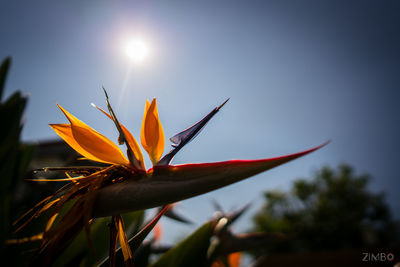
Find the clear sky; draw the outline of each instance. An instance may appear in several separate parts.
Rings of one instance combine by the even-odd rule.
[[[157,97],[160,115],[167,138],[194,123],[229,96],[230,101],[198,137],[178,154],[173,163],[208,162],[235,159],[250,159],[272,157],[299,151],[332,140],[331,144],[319,151],[235,185],[183,202],[177,210],[199,224],[212,215],[211,199],[217,199],[227,210],[254,200],[252,213],[261,205],[262,192],[268,189],[288,189],[294,179],[311,175],[324,164],[334,167],[343,162],[353,165],[358,173],[369,173],[375,177],[370,186],[373,191],[384,191],[398,219],[400,215],[398,156],[399,143],[400,25],[400,5],[398,1],[118,1],[15,1],[2,0],[0,4],[0,57],[13,56],[13,64],[6,88],[6,96],[18,89],[31,94],[22,139],[26,141],[38,141],[58,138],[47,124],[67,122],[56,106],[56,101],[97,130],[115,140],[116,134],[113,124],[89,104],[93,102],[104,107],[104,96],[100,89],[102,85],[106,87],[120,120],[139,138],[145,99]],[[141,36],[149,44],[149,56],[142,64],[132,65],[122,48],[129,36]],[[244,221],[240,229],[246,229],[251,212]],[[174,225],[166,220],[165,225]]]

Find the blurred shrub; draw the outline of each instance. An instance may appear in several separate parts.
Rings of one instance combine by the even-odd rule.
[[[17,253],[12,248],[4,246],[4,240],[9,237],[10,228],[12,220],[15,219],[15,214],[18,213],[14,208],[17,201],[17,197],[18,185],[22,178],[27,173],[28,167],[32,157],[34,146],[20,143],[20,135],[22,128],[22,118],[27,102],[27,97],[22,95],[20,91],[14,93],[6,99],[3,99],[4,89],[8,71],[11,63],[11,58],[7,57],[2,63],[0,67],[0,115],[1,121],[0,142],[0,177],[1,181],[0,194],[1,209],[0,230],[1,254],[10,256],[8,258]]]
[[[340,165],[336,170],[329,167],[324,167],[320,170],[310,179],[300,179],[295,181],[290,192],[270,191],[265,192],[265,206],[254,216],[254,230],[259,231],[284,233],[291,237],[288,241],[279,243],[268,248],[267,252],[294,252],[365,248],[392,247],[398,242],[396,224],[392,219],[389,208],[384,199],[384,194],[371,192],[368,188],[368,184],[371,178],[369,175],[356,175],[351,167],[347,165]],[[266,249],[260,253],[266,253]]]

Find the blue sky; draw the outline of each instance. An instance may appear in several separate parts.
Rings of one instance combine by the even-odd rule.
[[[115,139],[116,133],[112,123],[90,105],[91,101],[104,107],[104,100],[101,85],[106,87],[120,120],[139,138],[145,99],[156,97],[166,137],[170,137],[197,121],[214,107],[230,97],[230,101],[198,137],[178,154],[173,163],[206,162],[234,159],[250,159],[272,157],[299,151],[332,140],[328,146],[310,155],[235,185],[183,202],[177,209],[199,224],[211,215],[213,210],[210,200],[215,199],[228,209],[254,200],[253,213],[261,204],[263,190],[288,189],[294,179],[311,175],[325,163],[333,167],[343,162],[353,165],[358,173],[369,173],[374,177],[370,186],[373,191],[384,191],[398,219],[400,209],[398,163],[399,136],[400,32],[400,6],[397,1],[298,1],[85,1],[70,1],[62,3],[51,1],[20,2],[7,0],[0,3],[0,57],[13,56],[13,64],[6,87],[6,96],[18,89],[31,94],[22,138],[26,141],[37,141],[57,138],[47,124],[66,122],[56,106],[56,102],[105,135]],[[133,67],[121,49],[128,36],[141,36],[149,43],[150,55],[147,61]],[[238,228],[247,229],[251,213]],[[174,227],[173,223],[165,221],[166,226]],[[167,238],[173,239],[177,237],[167,233]]]

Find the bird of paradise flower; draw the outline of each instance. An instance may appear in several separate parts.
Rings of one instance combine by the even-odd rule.
[[[90,225],[96,217],[111,216],[110,241],[110,260],[112,266],[115,261],[115,251],[118,238],[119,239],[126,266],[133,266],[132,255],[125,231],[121,214],[126,212],[164,206],[160,213],[134,237],[136,243],[140,243],[168,208],[168,204],[208,192],[242,180],[307,154],[321,148],[324,144],[302,152],[274,158],[255,160],[234,160],[211,163],[174,165],[170,164],[176,153],[196,136],[213,116],[220,110],[227,100],[194,125],[170,138],[173,149],[162,158],[165,144],[163,128],[159,118],[156,99],[146,103],[141,130],[141,144],[150,157],[153,167],[146,170],[142,152],[138,143],[130,132],[118,120],[109,102],[108,95],[104,89],[108,112],[94,105],[98,109],[113,121],[119,133],[118,144],[126,146],[126,157],[119,147],[107,138],[81,121],[59,105],[58,106],[69,121],[69,124],[50,124],[51,128],[69,145],[86,159],[97,162],[109,164],[105,167],[85,167],[45,168],[45,170],[63,170],[68,177],[63,179],[33,179],[37,181],[68,181],[68,184],[38,203],[15,222],[18,231],[32,220],[50,210],[49,217],[42,233],[30,239],[42,241],[31,263],[33,265],[49,265],[83,228],[91,244]],[[62,208],[68,203],[74,201],[72,207],[56,222]]]

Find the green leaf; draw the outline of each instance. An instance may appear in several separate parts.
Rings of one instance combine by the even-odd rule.
[[[134,256],[136,251],[143,243],[143,241],[146,237],[151,231],[165,212],[167,209],[167,207],[163,207],[165,208],[159,212],[154,219],[147,223],[141,230],[136,233],[136,235],[129,239],[129,245],[132,252]],[[119,266],[124,264],[122,252],[121,247],[119,247],[116,251],[115,259],[116,261],[116,265]],[[110,264],[110,257],[108,256],[98,265],[101,266],[109,266]],[[129,236],[128,233],[127,236]]]
[[[0,102],[2,99],[2,97],[4,90],[5,83],[7,76],[8,71],[11,63],[11,59],[10,57],[6,57],[3,61],[0,67]]]
[[[156,262],[151,265],[151,267],[178,267],[193,266],[191,267],[203,266],[207,259],[207,251],[210,244],[210,240],[213,234],[214,226],[214,222],[207,222],[188,237],[182,241],[176,246],[161,256]]]
[[[143,225],[145,216],[145,211],[143,210],[139,210],[141,211],[129,212],[131,213],[122,214],[123,219],[126,227],[126,233],[128,237],[131,236],[132,236],[137,233],[140,229],[141,226]]]
[[[1,160],[8,156],[8,150],[16,148],[17,144],[19,141],[19,136],[22,128],[21,125],[21,119],[26,105],[27,99],[22,96],[20,92],[14,92],[5,102],[0,104],[0,124],[2,127],[2,131],[0,131],[0,138],[1,142],[0,153],[0,160]]]
[[[100,260],[108,255],[109,237],[109,232],[108,223],[110,223],[110,217],[104,217],[96,220],[91,226],[91,235],[94,242],[96,253],[99,259],[95,259],[94,256],[90,250],[86,234],[83,230],[67,248],[57,260],[54,266],[66,266],[73,262],[78,262],[82,261],[85,263],[81,266],[93,266],[96,262],[96,260]],[[126,224],[127,233],[131,232],[135,233],[142,223],[144,216],[144,211],[138,211],[129,213],[122,215]]]
[[[27,174],[27,172],[30,163],[33,158],[36,147],[35,145],[25,144],[20,144],[18,150],[18,163],[15,170],[15,177],[12,181],[10,186],[10,190],[12,191],[16,190],[16,186],[18,182],[21,179]]]

